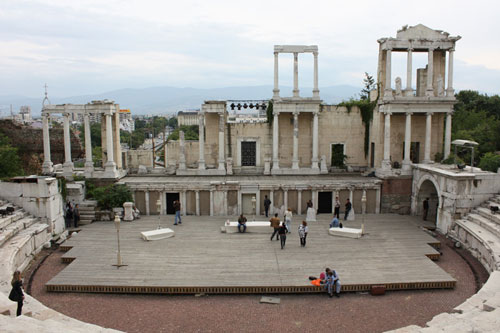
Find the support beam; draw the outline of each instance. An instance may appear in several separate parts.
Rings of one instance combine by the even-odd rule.
[[[270,190],[270,198],[271,204],[269,212],[273,218],[274,215],[274,209],[275,205],[274,198],[274,190]]]
[[[111,170],[114,172],[116,169],[116,165],[114,161],[114,158],[113,151],[114,153],[113,144],[112,119],[112,118],[111,114],[107,114],[105,115],[106,121],[106,143],[107,161],[105,164],[106,170]]]
[[[196,211],[196,216],[200,216],[200,195],[199,190],[196,190],[195,192],[196,206],[195,213]]]
[[[289,209],[288,208],[288,191],[287,189],[283,189],[284,197],[284,202],[285,210]]]
[[[300,190],[297,190],[298,197],[297,202],[297,214],[300,215],[301,215],[302,211],[301,212],[302,206],[301,207],[302,195],[302,190],[298,189]]]
[[[181,212],[183,216],[186,216],[187,208],[187,195],[186,190],[183,190],[181,193]]]
[[[210,189],[210,216],[214,216],[214,190],[212,189]]]

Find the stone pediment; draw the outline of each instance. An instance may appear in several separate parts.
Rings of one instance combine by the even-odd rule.
[[[438,30],[434,30],[422,24],[419,24],[415,26],[403,26],[401,30],[398,30],[396,39],[401,40],[416,40],[420,39],[433,40],[438,40],[445,39],[449,38],[449,33]]]

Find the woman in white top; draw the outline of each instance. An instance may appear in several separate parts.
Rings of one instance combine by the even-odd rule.
[[[308,228],[307,223],[306,221],[302,221],[302,224],[300,224],[298,230],[300,241],[302,247],[305,247],[306,243],[306,239],[308,232]]]
[[[291,208],[287,208],[289,209],[285,212],[285,222],[288,233],[291,233],[291,224],[293,215],[292,212]]]

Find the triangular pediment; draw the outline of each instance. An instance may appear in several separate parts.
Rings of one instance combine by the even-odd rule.
[[[449,34],[440,30],[434,30],[422,24],[417,24],[419,25],[409,27],[405,26],[400,30],[398,32],[396,38],[400,40],[411,40],[426,39],[431,40],[448,38]]]

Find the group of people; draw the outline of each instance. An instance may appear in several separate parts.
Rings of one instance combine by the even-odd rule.
[[[290,233],[292,213],[290,209],[287,210],[288,216],[285,212],[285,221],[281,222],[279,218],[277,212],[270,220],[270,225],[274,230],[271,236],[271,242],[276,234],[276,240],[281,240],[281,248],[282,250],[285,246],[287,235],[287,233]],[[308,227],[306,221],[302,221],[298,228],[298,233],[301,245],[303,248],[306,244],[306,239],[308,232]]]
[[[324,275],[324,277],[321,281],[321,283],[324,287],[330,297],[331,297],[335,294],[336,297],[340,297],[341,284],[340,281],[339,277],[335,270],[331,270],[330,268],[326,268]],[[320,278],[323,277],[322,275]]]
[[[75,229],[76,227],[77,229],[80,218],[80,215],[78,203],[73,206],[70,201],[66,202],[66,206],[64,212],[65,222],[66,228],[70,228],[73,223]]]

